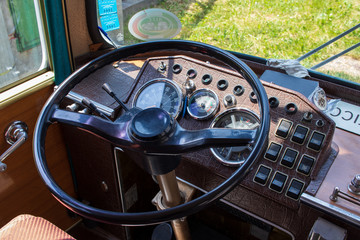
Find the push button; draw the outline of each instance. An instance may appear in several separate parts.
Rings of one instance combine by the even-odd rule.
[[[287,196],[295,200],[297,200],[299,198],[304,185],[304,183],[299,181],[300,180],[294,179],[293,179],[289,187],[287,193],[286,191],[286,196]]]
[[[292,141],[297,143],[299,144],[303,144],[307,135],[308,131],[308,128],[304,127],[300,125],[298,125],[295,130],[293,135],[291,139]]]
[[[290,129],[292,125],[292,123],[288,121],[283,119],[280,123],[276,131],[276,135],[282,137],[282,138],[286,138],[288,136]]]
[[[258,170],[254,178],[254,181],[262,185],[265,185],[270,174],[271,170],[271,168],[266,167],[262,165],[261,165]]]
[[[272,142],[269,147],[265,154],[265,158],[266,158],[272,161],[276,161],[278,157],[279,153],[281,149],[281,145],[277,144]]]
[[[309,174],[314,163],[315,159],[304,154],[299,165],[297,169],[297,171],[303,174],[308,175],[310,175]]]
[[[285,152],[281,161],[281,164],[289,168],[291,168],[293,167],[297,157],[298,153],[298,152],[292,149],[288,148],[287,148]]]
[[[311,150],[319,151],[323,142],[323,141],[325,137],[325,135],[321,133],[315,132],[314,132],[308,144],[308,148],[313,149]]]
[[[286,181],[287,179],[287,175],[284,174],[279,172],[276,172],[272,181],[270,185],[270,187],[271,189],[280,193],[283,189]]]

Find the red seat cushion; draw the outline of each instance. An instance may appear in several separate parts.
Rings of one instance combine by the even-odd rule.
[[[25,240],[74,240],[74,238],[53,224],[46,220],[40,217],[36,217],[31,215],[19,215],[4,226],[0,230],[0,239],[5,240],[16,240],[20,239]]]

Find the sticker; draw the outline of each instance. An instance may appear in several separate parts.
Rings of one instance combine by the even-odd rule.
[[[117,12],[117,5],[116,0],[98,0],[98,4],[99,14],[101,16]]]
[[[339,101],[334,109],[329,113],[326,114],[335,122],[337,127],[351,132],[360,135],[360,107],[341,101]]]
[[[126,211],[130,209],[138,200],[138,196],[137,185],[135,184],[130,187],[130,188],[125,194],[125,209]]]
[[[147,9],[139,12],[134,15],[130,20],[128,26],[130,33],[135,37],[141,40],[169,39],[174,37],[180,32],[181,28],[181,23],[179,19],[172,13],[168,11],[161,9],[155,9]]]
[[[115,30],[120,28],[120,26],[118,17],[117,13],[112,14],[108,15],[107,15],[100,17],[101,26],[103,30],[107,32],[110,31]]]

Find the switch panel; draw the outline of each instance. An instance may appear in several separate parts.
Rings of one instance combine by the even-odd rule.
[[[280,151],[282,147],[281,145],[276,143],[272,142],[269,147],[265,154],[265,158],[266,158],[272,161],[276,161],[280,152]]]

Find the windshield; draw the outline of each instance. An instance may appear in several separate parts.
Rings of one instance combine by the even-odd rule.
[[[248,1],[228,0],[162,0],[153,2],[157,3],[145,8],[157,8],[167,10],[177,16],[181,23],[181,31],[173,38],[197,41],[210,44],[225,49],[268,59],[297,59],[347,30],[359,24],[360,14],[360,1],[340,1],[328,0],[320,1],[314,0],[290,1],[246,0]],[[315,70],[328,74],[360,83],[360,47],[355,49]],[[360,27],[339,40],[300,62],[304,67],[310,68],[360,42]],[[129,22],[134,15],[144,8],[127,8],[123,3],[124,39],[125,45],[143,41],[135,37],[131,32]]]

